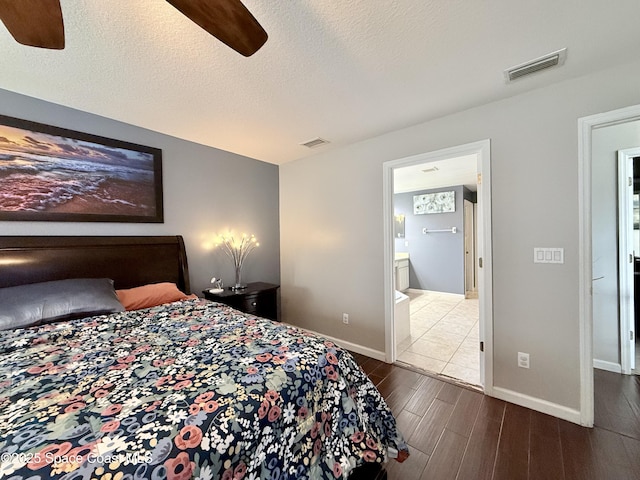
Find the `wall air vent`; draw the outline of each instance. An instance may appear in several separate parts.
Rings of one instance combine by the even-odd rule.
[[[557,66],[564,64],[566,57],[566,48],[556,51],[530,61],[510,68],[504,71],[505,81],[509,83],[517,79],[545,69]]]
[[[438,167],[434,166],[432,167],[430,167],[423,169],[422,170],[423,173],[429,173],[436,172],[440,169]]]
[[[330,143],[330,142],[324,139],[317,137],[313,139],[300,144],[300,145],[305,146],[309,148],[313,148],[316,147]]]

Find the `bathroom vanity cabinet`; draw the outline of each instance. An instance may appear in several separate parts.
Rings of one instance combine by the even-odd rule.
[[[409,261],[408,254],[403,255],[401,254],[396,254],[395,263],[395,274],[396,290],[402,291],[406,291],[409,287]]]

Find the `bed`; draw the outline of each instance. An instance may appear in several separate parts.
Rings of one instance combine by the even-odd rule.
[[[0,237],[0,403],[0,477],[13,480],[62,479],[226,479],[329,479],[354,478],[368,467],[408,456],[408,448],[385,401],[348,352],[327,340],[291,326],[239,312],[225,305],[191,296],[184,243],[180,236],[144,237],[18,237]],[[166,282],[183,295],[177,300],[134,310],[80,310],[58,316],[53,322],[40,320],[16,327],[2,323],[4,314],[35,298],[51,308],[69,287],[84,289],[90,283],[111,300],[113,293]],[[85,308],[84,291],[65,302]]]

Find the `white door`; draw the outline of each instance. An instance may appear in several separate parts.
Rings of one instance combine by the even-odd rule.
[[[464,199],[464,247],[465,287],[465,294],[466,298],[477,298],[477,293],[475,279],[475,230],[474,207],[473,203],[466,199]]]

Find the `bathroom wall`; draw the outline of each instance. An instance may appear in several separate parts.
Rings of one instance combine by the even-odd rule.
[[[405,214],[405,237],[395,239],[396,252],[408,252],[410,261],[410,288],[452,293],[464,294],[464,231],[463,198],[473,199],[473,192],[462,186],[457,186],[430,190],[422,190],[394,195],[394,214]],[[455,191],[455,212],[413,215],[413,197],[419,195],[445,191]],[[456,227],[456,233],[445,232],[423,233],[423,229],[432,230],[450,229]]]

